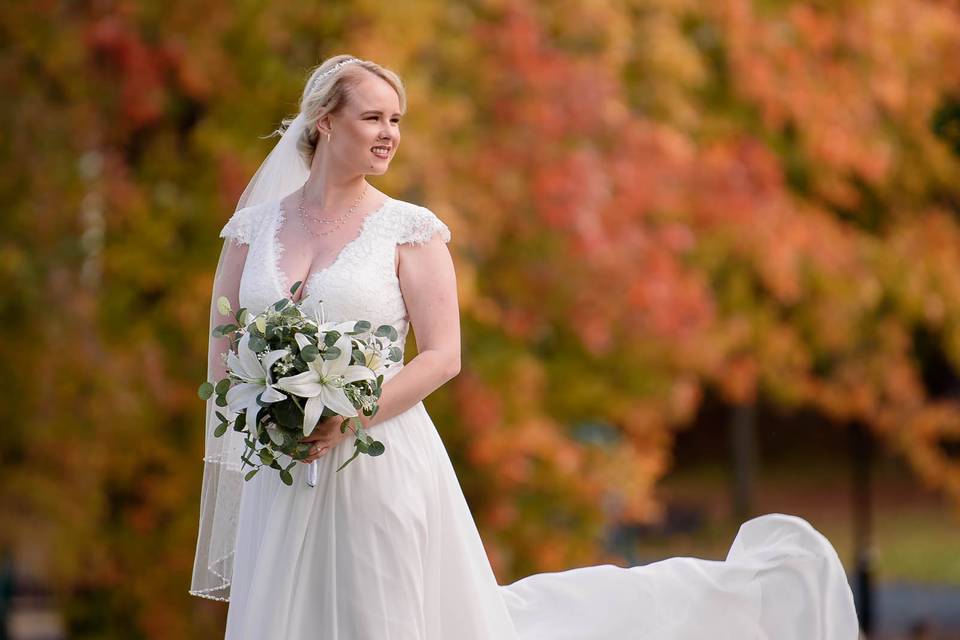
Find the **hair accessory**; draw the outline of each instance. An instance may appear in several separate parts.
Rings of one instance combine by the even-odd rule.
[[[311,84],[308,93],[312,93],[322,81],[326,77],[336,72],[343,66],[347,64],[360,62],[360,59],[356,58],[351,58],[340,62],[335,65],[330,69],[317,76]]]

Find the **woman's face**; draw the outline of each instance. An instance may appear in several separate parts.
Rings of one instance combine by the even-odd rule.
[[[329,147],[329,157],[334,158],[337,165],[344,167],[349,171],[364,174],[384,174],[391,160],[395,154],[400,140],[400,115],[399,97],[388,82],[370,73],[364,73],[360,82],[352,88],[349,98],[343,109],[339,113],[322,118],[318,123],[321,134],[330,133]]]

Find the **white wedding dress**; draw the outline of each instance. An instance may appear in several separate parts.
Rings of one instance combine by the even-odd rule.
[[[334,470],[353,453],[351,438],[319,459],[319,483],[314,489],[304,483],[305,464],[295,465],[293,486],[283,485],[275,472],[261,472],[243,486],[226,632],[227,639],[354,640],[853,640],[859,636],[852,596],[841,564],[831,543],[802,518],[778,514],[761,516],[743,524],[724,562],[682,557],[629,568],[601,565],[533,575],[508,585],[498,585],[445,447],[421,401],[407,410],[372,427],[387,453],[375,458],[361,456],[338,473]],[[449,228],[427,208],[390,198],[364,220],[359,235],[342,250],[330,266],[311,275],[304,284],[304,311],[322,300],[326,320],[362,319],[396,326],[402,346],[409,322],[394,265],[396,244],[423,242],[436,233],[449,242]],[[236,211],[220,235],[250,245],[239,291],[241,305],[256,313],[287,295],[292,284],[284,272],[277,232],[285,216],[278,200]],[[385,376],[388,380],[400,369],[391,367]]]

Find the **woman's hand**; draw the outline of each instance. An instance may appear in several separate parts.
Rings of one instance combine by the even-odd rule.
[[[311,447],[307,457],[301,461],[305,463],[310,463],[326,453],[353,432],[349,429],[342,434],[340,429],[344,420],[344,416],[330,416],[321,420],[310,435],[301,438],[299,442],[311,444]]]

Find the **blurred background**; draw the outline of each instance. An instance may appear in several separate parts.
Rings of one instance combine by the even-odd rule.
[[[387,175],[370,180],[389,195],[429,206],[451,227],[462,314],[463,372],[426,401],[454,463],[501,585],[532,573],[605,562],[639,564],[679,555],[722,560],[741,522],[763,512],[804,516],[833,542],[847,570],[867,638],[960,638],[960,7],[955,0],[531,0],[294,2],[238,0],[35,0],[0,4],[0,282],[0,321],[14,332],[0,342],[0,371],[7,422],[0,434],[0,606],[4,639],[189,638],[222,635],[226,605],[188,596],[199,508],[203,406],[196,390],[205,373],[209,295],[221,241],[217,236],[250,176],[277,139],[262,138],[295,109],[308,71],[331,55],[350,52],[399,72],[410,96],[398,155]]]

